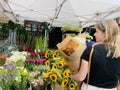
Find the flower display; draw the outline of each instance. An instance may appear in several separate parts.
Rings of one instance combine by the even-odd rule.
[[[29,71],[33,71],[33,69],[37,64],[37,66],[44,63],[46,60],[46,58],[44,56],[44,52],[39,52],[33,51],[35,52],[29,52],[26,58],[25,62],[25,66]]]
[[[23,51],[22,52],[18,51],[13,51],[12,50],[11,55],[10,57],[7,57],[7,61],[12,62],[13,62],[18,66],[24,66],[24,62],[25,62],[27,56],[27,52]]]
[[[28,73],[26,69],[22,68],[17,68],[16,65],[13,64],[13,63],[9,63],[11,64],[4,65],[2,70],[0,70],[0,87],[4,90],[25,90],[27,87],[27,79]]]
[[[35,66],[32,72],[31,70],[29,73],[29,76],[28,80],[30,83],[33,89],[34,88],[40,88],[40,89],[44,90],[45,87],[46,89],[46,86],[51,82],[46,81],[46,79],[44,77],[45,72],[49,70],[51,68],[44,66],[46,65],[38,65],[40,66]],[[43,88],[44,89],[42,89],[42,88]]]
[[[49,84],[50,85],[52,90],[56,90],[57,89],[56,86],[57,85],[62,88],[66,90],[77,90],[77,83],[73,80],[70,77],[71,73],[69,69],[66,64],[66,62],[62,56],[60,54],[59,50],[47,50],[44,52],[23,52],[25,51],[21,52],[15,51],[17,52],[12,52],[12,55],[6,59],[11,61],[11,62],[4,65],[2,70],[0,70],[0,88],[2,88],[4,90],[24,90],[30,88],[34,90],[46,90]],[[19,61],[23,61],[24,62],[24,66],[22,67],[18,67],[15,63]]]

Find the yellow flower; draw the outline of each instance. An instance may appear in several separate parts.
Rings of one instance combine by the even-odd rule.
[[[66,62],[63,57],[61,60],[62,61],[65,66],[66,64]]]
[[[55,72],[56,70],[56,68],[52,68],[51,71],[51,72]]]
[[[50,79],[52,82],[56,82],[57,80],[57,75],[56,74],[52,74],[50,75]]]
[[[44,76],[45,78],[49,78],[49,75],[52,73],[50,72],[46,72]]]
[[[45,66],[50,66],[50,62],[48,60],[45,62]]]
[[[63,72],[63,77],[69,77],[70,76],[68,72],[66,71]]]
[[[52,66],[53,68],[57,69],[57,67],[56,63],[53,63]]]
[[[58,67],[61,68],[64,66],[63,62],[61,61],[58,62]]]
[[[53,50],[53,53],[56,53],[57,51],[58,50]]]
[[[45,53],[45,58],[48,58],[49,56],[49,54],[47,53]]]
[[[48,53],[49,51],[50,50],[46,50],[45,53]]]
[[[75,90],[75,85],[73,83],[69,85],[69,90]]]
[[[57,58],[57,56],[54,52],[53,54],[53,58]]]
[[[66,69],[65,72],[66,70],[69,74],[70,73],[70,69]]]
[[[60,72],[57,71],[56,73],[59,78],[63,78],[62,77],[60,73]]]
[[[67,69],[63,72],[63,77],[69,77],[70,75],[70,71],[71,70]]]
[[[25,77],[28,76],[28,72],[25,70],[20,74]]]
[[[63,88],[67,86],[68,82],[68,80],[64,79],[62,82],[61,86],[63,87]]]

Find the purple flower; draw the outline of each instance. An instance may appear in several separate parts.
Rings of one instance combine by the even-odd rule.
[[[47,60],[44,58],[43,61],[44,62]]]
[[[41,56],[44,56],[44,52],[39,52],[40,57]]]
[[[17,67],[12,63],[9,63],[11,64],[4,65],[4,69],[13,69]]]
[[[44,62],[43,59],[41,59],[37,60],[38,63],[41,64]]]
[[[36,57],[37,56],[36,52],[30,52],[30,56],[32,57]]]
[[[31,61],[28,59],[26,59],[25,62],[28,63]]]
[[[31,63],[35,63],[37,61],[35,60],[31,60]]]

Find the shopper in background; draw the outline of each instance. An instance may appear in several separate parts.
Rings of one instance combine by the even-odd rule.
[[[92,58],[90,70],[90,75],[89,79],[88,88],[87,90],[117,90],[118,81],[120,77],[120,32],[119,27],[115,20],[111,19],[107,19],[105,20],[100,20],[100,21],[96,23],[96,31],[94,35],[97,43],[95,44],[93,54],[92,53]],[[82,60],[81,67],[78,73],[75,74],[71,76],[72,78],[78,82],[80,81],[84,81],[83,82],[81,89],[82,90],[86,90],[87,84],[87,79],[88,67],[89,57],[92,46],[88,46],[81,57]]]

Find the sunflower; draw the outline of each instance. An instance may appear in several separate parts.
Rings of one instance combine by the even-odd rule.
[[[52,68],[53,68],[57,69],[57,65],[58,64],[54,63],[52,64]]]
[[[66,64],[66,62],[63,57],[61,60],[62,61],[65,66]]]
[[[57,57],[56,53],[53,53],[53,58],[57,58]]]
[[[45,66],[50,66],[50,62],[48,60],[45,62]]]
[[[57,51],[58,50],[52,50],[54,54],[55,53],[56,55]]]
[[[56,68],[52,68],[51,71],[51,72],[55,72],[57,69]]]
[[[62,78],[61,74],[58,70],[56,73],[59,78]]]
[[[50,72],[46,72],[44,75],[45,78],[49,78],[49,75],[52,73]]]
[[[49,56],[49,53],[46,52],[45,55],[46,60]]]
[[[50,79],[52,82],[56,82],[57,80],[57,75],[56,74],[52,74],[50,75]]]
[[[66,69],[63,73],[63,77],[69,77],[70,75],[68,71]]]
[[[63,68],[64,64],[63,61],[59,61],[57,65],[58,65],[59,68]]]
[[[69,86],[69,90],[75,90],[75,86],[72,82]]]
[[[66,80],[65,78],[62,82],[61,86],[63,87],[63,88],[67,86],[68,82],[67,78]]]

